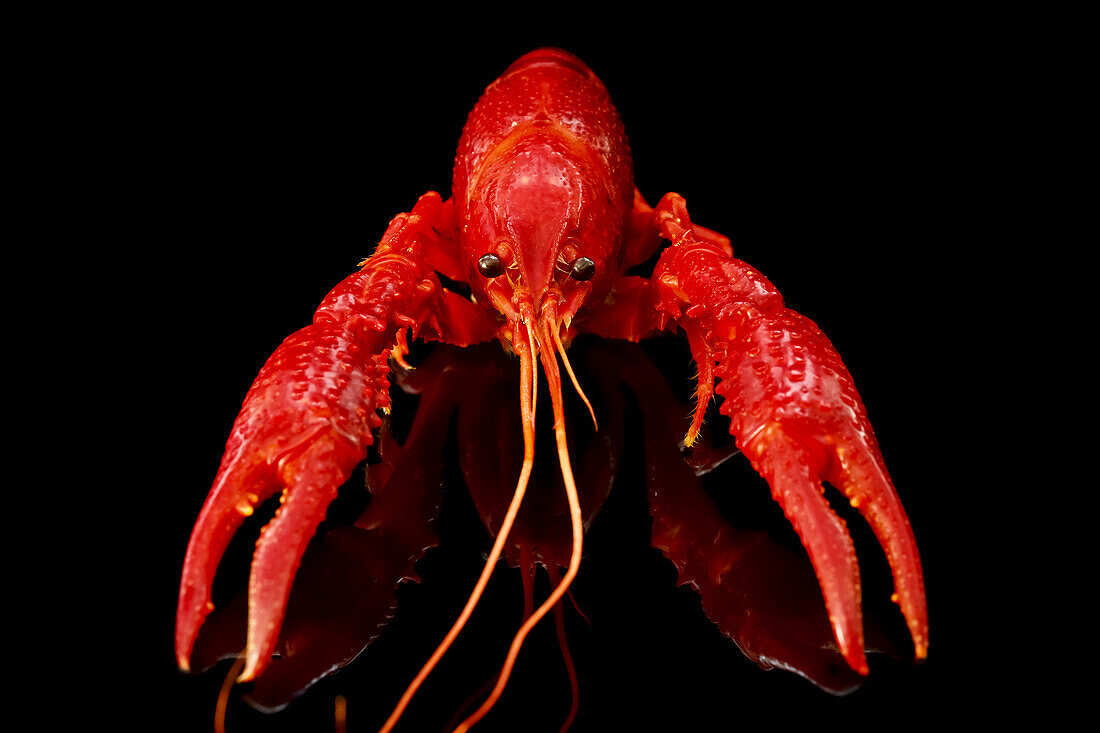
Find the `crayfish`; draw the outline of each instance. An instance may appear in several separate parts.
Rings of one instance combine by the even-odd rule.
[[[823,659],[838,655],[854,675],[867,675],[859,570],[850,533],[824,496],[824,481],[836,487],[872,528],[892,571],[894,593],[919,660],[927,656],[928,625],[921,565],[913,532],[887,471],[854,382],[832,344],[811,320],[785,307],[783,297],[761,273],[733,256],[729,238],[692,222],[683,197],[671,192],[651,207],[634,185],[632,157],[621,122],[603,84],[583,62],[565,51],[543,48],[522,56],[489,86],[469,116],[457,150],[451,198],[430,191],[391,221],[374,253],[322,301],[309,325],[288,337],[264,365],[244,400],[211,490],[190,537],[180,588],[175,642],[178,666],[187,671],[211,602],[215,572],[232,537],[257,508],[278,494],[280,507],[257,541],[248,585],[246,637],[238,682],[258,681],[298,656],[302,688],[333,669],[332,661],[309,651],[318,640],[297,632],[287,603],[305,553],[337,492],[373,447],[382,460],[367,468],[373,499],[353,529],[327,543],[322,552],[362,559],[361,582],[371,593],[353,608],[365,614],[336,657],[344,665],[374,637],[395,604],[394,589],[436,538],[425,527],[438,508],[438,475],[430,465],[453,413],[461,436],[490,424],[499,428],[498,469],[467,456],[462,467],[483,521],[494,539],[482,571],[458,617],[395,705],[382,730],[390,731],[471,618],[501,557],[532,571],[537,562],[556,575],[547,598],[527,608],[489,693],[455,730],[465,731],[487,715],[504,691],[526,637],[561,602],[581,568],[586,527],[607,496],[622,443],[622,389],[642,395],[653,540],[684,576],[711,577],[698,585],[707,613],[752,659],[796,669],[821,684]],[[684,333],[698,371],[695,407],[682,442],[687,449],[699,442],[708,405],[719,395],[735,446],[764,478],[809,555],[827,612],[831,648],[794,649],[798,641],[752,635],[736,612],[723,612],[740,582],[751,583],[754,548],[724,534],[721,518],[700,519],[708,510],[677,450],[676,404],[666,399],[636,342],[668,333]],[[535,472],[540,366],[553,414],[553,443],[561,478],[546,485]],[[390,378],[396,369],[404,389],[424,396],[404,447],[389,438]],[[570,381],[599,440],[578,455],[576,417],[567,415],[562,376]],[[465,364],[465,372],[434,357],[413,373],[407,359],[414,339],[441,342],[440,353]],[[567,535],[534,530],[526,502],[563,519]],[[599,364],[613,358],[633,365],[617,381],[600,376]],[[499,394],[518,394],[518,408],[501,406]],[[506,493],[479,490],[508,478]],[[654,259],[651,276],[628,273]],[[504,346],[489,357],[483,352],[494,339]]]

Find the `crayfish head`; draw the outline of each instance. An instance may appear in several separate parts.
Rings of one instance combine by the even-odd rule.
[[[482,291],[488,301],[513,324],[552,312],[558,322],[567,324],[593,293],[606,289],[617,273],[611,244],[619,240],[620,222],[608,222],[607,206],[593,205],[596,194],[584,169],[585,162],[548,121],[542,127],[536,119],[529,130],[511,143],[508,155],[494,156],[480,172],[478,192],[467,201],[463,231],[466,256],[472,271],[470,281],[474,292]]]

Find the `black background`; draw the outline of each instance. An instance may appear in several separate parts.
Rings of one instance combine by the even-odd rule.
[[[637,185],[653,204],[669,189],[684,194],[695,221],[732,237],[736,255],[766,273],[788,302],[827,331],[857,381],[922,550],[931,616],[931,657],[919,667],[875,659],[866,688],[846,698],[831,698],[793,675],[759,670],[703,618],[690,591],[674,587],[672,570],[646,543],[645,513],[624,511],[623,548],[600,562],[611,578],[587,580],[602,626],[569,623],[582,686],[580,731],[617,723],[635,729],[727,730],[747,725],[845,725],[857,729],[940,722],[954,703],[978,716],[970,665],[985,664],[976,649],[992,631],[975,624],[983,609],[969,508],[966,419],[979,342],[957,318],[967,275],[983,246],[977,169],[985,152],[983,104],[1000,78],[988,55],[972,50],[976,29],[949,17],[806,17],[736,23],[676,16],[650,19],[639,29],[556,32],[536,22],[507,30],[423,30],[424,18],[358,20],[207,16],[127,18],[141,30],[105,33],[67,73],[64,108],[74,119],[70,184],[101,269],[88,341],[104,355],[89,413],[121,418],[127,432],[121,484],[106,497],[115,528],[99,539],[114,559],[111,579],[86,578],[105,620],[65,685],[92,694],[85,711],[140,728],[208,730],[224,668],[193,678],[175,671],[172,644],[176,590],[189,531],[214,474],[228,430],[253,376],[284,336],[308,323],[318,301],[369,253],[390,219],[428,189],[448,193],[454,152],[466,115],[482,91],[517,56],[543,44],[578,53],[604,81],[624,120],[634,155]],[[467,561],[425,558],[424,575],[435,569],[436,586],[408,591],[409,617],[339,677],[272,717],[233,703],[229,725],[235,731],[330,730],[333,694],[349,698],[350,731],[369,730],[384,715],[451,618],[429,612],[433,603],[461,603],[475,576],[447,577],[456,567],[476,574],[476,532],[449,531]],[[535,637],[514,679],[520,693],[485,722],[486,730],[553,730],[568,708],[568,692],[553,637]],[[484,681],[475,670],[494,670],[515,622],[505,613],[456,650],[417,699],[426,721],[442,721]],[[499,600],[519,593],[514,572],[492,586]]]

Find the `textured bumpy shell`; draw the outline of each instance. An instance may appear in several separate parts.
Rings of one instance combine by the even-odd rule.
[[[231,537],[257,505],[280,492],[283,504],[257,544],[249,583],[244,681],[269,670],[276,648],[313,666],[278,663],[286,681],[268,688],[274,698],[293,690],[328,660],[342,664],[375,634],[392,596],[376,602],[357,599],[371,619],[327,647],[308,618],[288,612],[288,596],[307,546],[340,486],[364,456],[389,402],[389,359],[401,360],[406,337],[430,338],[461,346],[490,339],[506,317],[514,328],[519,300],[557,329],[634,340],[662,330],[683,329],[700,370],[697,414],[686,442],[694,441],[706,404],[717,391],[737,446],[768,483],[810,556],[839,652],[816,629],[802,635],[800,619],[731,586],[766,587],[767,579],[737,558],[776,558],[756,541],[728,535],[670,452],[673,409],[644,370],[626,370],[602,381],[612,415],[625,384],[645,403],[649,495],[654,516],[653,541],[701,593],[705,610],[754,660],[795,669],[833,690],[846,689],[852,678],[829,670],[839,653],[854,673],[866,674],[858,563],[845,526],[823,496],[825,480],[838,488],[869,523],[885,551],[918,658],[927,652],[927,616],[921,567],[913,534],[888,474],[854,382],[829,340],[809,319],[784,307],[782,296],[760,272],[732,257],[727,238],[691,224],[683,198],[670,193],[653,209],[633,189],[631,158],[621,123],[602,84],[576,57],[544,48],[522,57],[489,87],[471,114],[456,155],[452,201],[430,192],[392,221],[374,255],[324,299],[310,326],[290,336],[269,359],[244,401],[212,488],[191,537],[181,583],[175,648],[180,666],[187,669],[202,620],[210,613],[213,575]],[[402,449],[387,444],[384,467],[373,470],[380,491],[355,529],[375,534],[325,545],[380,556],[362,561],[371,582],[389,587],[413,573],[411,565],[435,535],[410,529],[388,544],[398,555],[385,557],[380,533],[429,521],[436,507],[435,471],[418,471],[424,456],[443,445],[442,426],[420,426],[404,448],[415,461],[401,461]],[[419,419],[443,421],[459,404],[467,407],[458,419],[468,451],[471,413],[501,419],[489,409],[483,370],[478,390],[438,377],[455,390],[454,400],[431,389]],[[608,442],[593,449],[577,477],[597,487],[587,498],[588,519],[607,495],[622,431],[611,427]],[[464,467],[479,512],[492,532],[509,484],[466,457]],[[551,565],[562,563],[565,543],[528,514],[519,527],[520,551]],[[650,278],[623,277],[623,267],[646,259],[662,238],[668,242]],[[435,269],[469,281],[475,302],[444,290]],[[488,279],[477,272],[477,261],[488,252],[501,253],[504,275]],[[567,273],[578,255],[594,261],[596,277],[581,283]],[[759,629],[741,605],[772,609],[775,633]],[[796,577],[787,559],[779,559],[774,577]],[[561,513],[559,500],[538,504],[548,517]],[[312,642],[330,650],[321,655],[300,650]],[[800,606],[808,595],[793,591],[787,600]]]
[[[560,51],[545,49],[524,56],[488,87],[469,116],[456,154],[452,193],[461,223],[460,237],[472,287],[478,292],[485,282],[471,265],[497,242],[486,231],[491,225],[480,219],[553,219],[557,213],[550,201],[561,187],[575,213],[575,230],[565,234],[576,239],[581,253],[594,261],[596,276],[591,284],[594,299],[607,291],[622,269],[622,243],[633,199],[633,164],[622,124],[604,85],[577,59]],[[495,194],[513,174],[539,179],[533,196],[524,202],[523,211],[508,211]],[[529,242],[516,242],[518,256],[549,262],[557,252],[552,242],[545,247]]]

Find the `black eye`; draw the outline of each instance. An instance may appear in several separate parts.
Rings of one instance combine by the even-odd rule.
[[[586,281],[591,279],[595,273],[595,264],[593,260],[582,256],[574,260],[570,274],[573,279],[580,281]]]
[[[485,278],[495,278],[504,273],[504,266],[500,257],[493,253],[487,253],[480,258],[478,262],[478,270]]]

